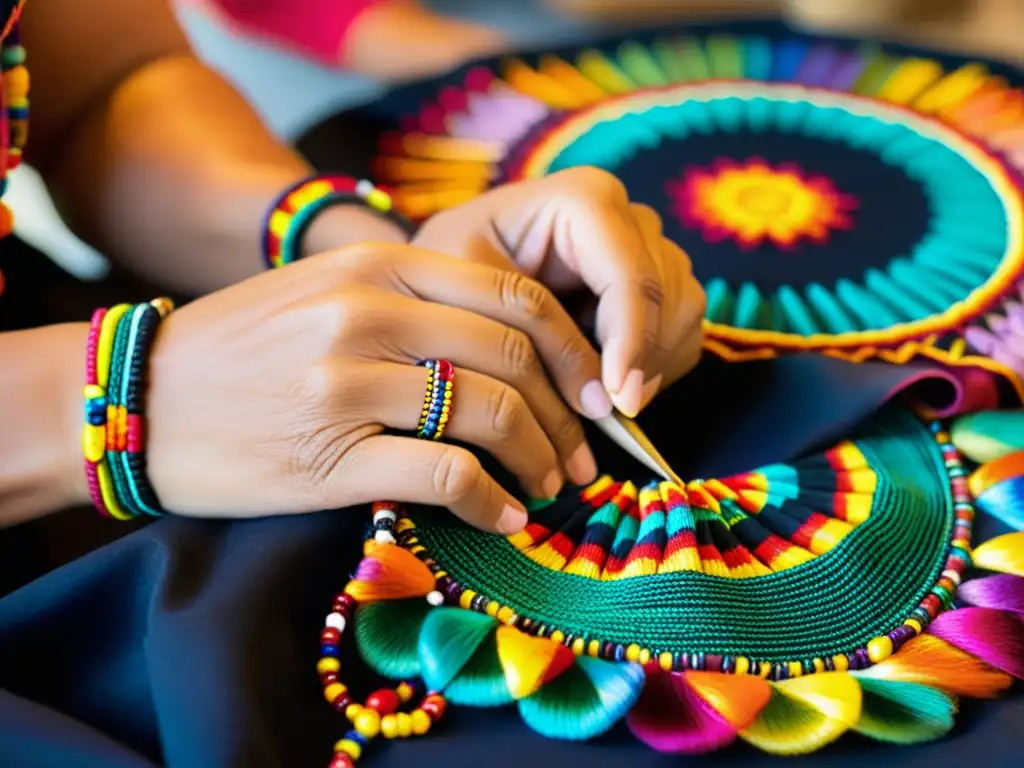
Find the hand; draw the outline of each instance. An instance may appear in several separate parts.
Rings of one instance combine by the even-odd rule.
[[[600,377],[616,408],[633,418],[660,390],[692,369],[701,357],[705,297],[684,251],[663,236],[660,218],[650,207],[631,203],[623,186],[611,174],[592,168],[576,168],[542,178],[499,187],[473,201],[427,220],[413,242],[418,245],[498,268],[515,269],[559,293],[587,288],[597,300],[596,330],[602,349]]]
[[[444,437],[484,448],[510,470],[533,498],[555,496],[566,477],[581,485],[594,480],[597,469],[577,418],[563,398],[579,400],[587,372],[597,365],[597,354],[551,293],[540,284],[513,271],[469,263],[402,244],[355,245],[271,271],[182,307],[163,322],[153,348],[148,399],[148,467],[160,503],[176,514],[214,516],[249,516],[330,509],[380,499],[445,506],[480,528],[511,534],[526,524],[525,508],[486,474],[473,454],[459,447],[385,432],[415,432],[426,387],[427,372],[414,364],[421,359],[449,359],[456,367],[454,409]]]
[[[349,34],[341,53],[341,64],[361,74],[390,81],[402,80],[443,73],[471,59],[496,54],[507,46],[501,34],[486,26],[439,15],[410,0],[389,0],[370,8],[362,14]]]

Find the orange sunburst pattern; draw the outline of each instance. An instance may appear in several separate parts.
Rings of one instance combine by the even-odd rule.
[[[833,231],[850,229],[853,225],[852,213],[859,205],[855,197],[839,192],[827,177],[805,173],[793,164],[773,166],[757,157],[741,163],[726,159],[718,160],[709,167],[688,169],[682,182],[669,182],[668,188],[677,215],[685,226],[701,230],[708,242],[719,242],[732,237],[741,247],[752,248],[769,241],[780,248],[791,248],[802,240],[824,243]]]

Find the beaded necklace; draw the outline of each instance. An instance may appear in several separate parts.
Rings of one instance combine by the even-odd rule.
[[[20,164],[28,136],[29,101],[28,96],[30,82],[28,70],[25,65],[26,54],[20,40],[19,23],[25,0],[18,0],[5,25],[0,41],[0,66],[2,74],[3,108],[0,112],[0,138],[6,150],[5,161],[0,168],[0,199],[5,194],[8,182],[7,174]],[[5,238],[13,232],[13,215],[9,208],[0,201],[0,238]],[[4,277],[0,271],[0,295],[4,289]]]

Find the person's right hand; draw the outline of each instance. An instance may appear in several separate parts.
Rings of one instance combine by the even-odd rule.
[[[548,289],[512,270],[475,264],[408,246],[366,244],[315,257],[261,275],[183,307],[164,320],[153,348],[147,405],[149,477],[163,506],[173,513],[196,516],[254,516],[337,508],[379,499],[443,505],[479,528],[511,534],[526,525],[525,509],[484,471],[475,455],[461,447],[394,434],[415,432],[426,390],[427,371],[415,363],[424,359],[449,359],[456,368],[454,404],[445,437],[487,450],[513,473],[533,498],[555,496],[566,478],[581,485],[594,479],[597,470],[577,416],[565,402],[582,403],[580,392],[600,378],[600,358]]]

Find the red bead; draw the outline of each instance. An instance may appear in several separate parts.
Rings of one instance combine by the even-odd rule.
[[[351,757],[344,753],[336,753],[329,766],[329,768],[354,768],[355,764]]]
[[[431,718],[434,721],[438,721],[444,715],[446,708],[446,702],[444,698],[437,694],[429,694],[423,701],[420,706]]]
[[[346,693],[341,695],[331,703],[332,707],[339,713],[344,714],[349,705],[353,704],[353,701],[350,695]]]
[[[341,634],[336,628],[328,627],[321,632],[321,640],[322,644],[331,645],[336,645],[340,642]]]
[[[451,363],[446,360],[437,360],[437,374],[440,379],[444,381],[451,380],[454,375],[454,369]]]
[[[941,607],[941,602],[937,595],[931,594],[927,594],[921,603],[921,607],[925,609],[932,618],[936,617]]]
[[[382,715],[391,714],[397,711],[400,705],[400,700],[398,695],[394,690],[388,689],[381,689],[369,695],[365,702],[365,706],[374,710]]]
[[[335,597],[334,604],[333,602],[334,611],[341,613],[346,616],[346,618],[350,616],[351,612],[356,606],[356,600],[347,594],[341,593]]]
[[[339,681],[338,673],[334,672],[329,672],[321,674],[320,679],[322,685],[326,687],[328,685],[335,683]]]

